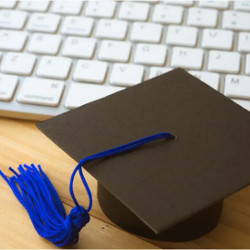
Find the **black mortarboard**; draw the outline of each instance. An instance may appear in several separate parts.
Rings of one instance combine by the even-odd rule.
[[[219,218],[224,198],[248,185],[250,181],[250,114],[245,110],[188,73],[181,69],[177,69],[94,102],[90,103],[38,124],[39,128],[62,149],[77,161],[85,157],[116,146],[160,132],[169,132],[178,138],[175,140],[154,142],[132,151],[86,164],[84,168],[98,180],[99,188],[98,198],[101,206],[108,217],[120,226],[136,234],[160,240],[188,240],[199,236],[215,227]]]

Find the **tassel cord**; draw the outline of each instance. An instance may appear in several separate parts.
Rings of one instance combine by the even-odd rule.
[[[129,143],[106,150],[101,152],[82,159],[80,160],[78,164],[75,168],[71,176],[70,180],[69,191],[73,201],[74,201],[76,207],[80,207],[75,197],[73,189],[73,184],[76,173],[78,171],[81,178],[81,180],[87,192],[89,199],[89,203],[88,207],[85,211],[89,212],[92,206],[92,198],[90,190],[81,169],[84,164],[90,161],[108,157],[119,154],[123,152],[131,150],[136,148],[153,141],[160,139],[174,139],[176,138],[172,134],[163,132],[164,133],[159,133],[152,136],[148,136]]]

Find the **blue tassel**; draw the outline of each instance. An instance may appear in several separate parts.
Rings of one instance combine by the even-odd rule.
[[[81,206],[74,207],[67,217],[65,211],[65,210],[55,189],[39,165],[36,168],[34,164],[29,165],[31,166],[26,165],[18,167],[19,173],[15,172],[12,168],[8,168],[15,174],[8,179],[0,170],[0,174],[8,184],[19,201],[27,211],[35,229],[40,236],[45,238],[59,247],[70,245],[76,243],[78,240],[78,234],[81,229],[89,220],[89,213]]]
[[[62,203],[54,187],[42,169],[40,165],[36,166],[33,164],[29,165],[19,165],[18,169],[19,173],[10,167],[10,171],[12,171],[14,175],[9,178],[0,171],[0,175],[7,183],[12,190],[15,196],[27,211],[34,227],[39,235],[50,241],[54,244],[59,247],[69,246],[78,242],[79,234],[80,230],[88,223],[90,219],[89,212],[92,206],[92,197],[91,192],[82,171],[82,167],[84,163],[98,159],[108,157],[127,151],[132,150],[147,143],[160,139],[174,139],[175,137],[168,133],[160,133],[143,138],[99,153],[82,159],[75,168],[71,176],[69,188],[70,193],[75,206],[67,216]],[[89,200],[89,204],[87,209],[79,205],[74,194],[73,187],[74,178],[78,171],[82,182],[86,190]]]

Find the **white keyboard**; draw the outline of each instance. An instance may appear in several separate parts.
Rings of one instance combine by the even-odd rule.
[[[41,120],[61,113],[129,87],[168,71],[176,67],[183,67],[192,74],[250,111],[250,1],[123,1],[83,1],[22,1],[0,1],[0,116],[5,116],[28,119]]]

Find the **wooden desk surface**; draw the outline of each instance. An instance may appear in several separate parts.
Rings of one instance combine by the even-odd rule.
[[[120,229],[107,219],[101,210],[96,197],[96,190],[97,184],[94,178],[86,173],[87,179],[93,194],[93,207],[91,211],[91,220],[81,232],[79,242],[73,248],[250,248],[250,187],[248,187],[225,200],[223,212],[218,226],[215,230],[200,238],[190,242],[179,243],[161,242],[146,240],[130,234]],[[8,166],[17,167],[19,163],[40,163],[57,190],[68,212],[73,205],[68,190],[68,182],[72,171],[76,164],[72,159],[56,146],[35,127],[35,123],[31,122],[11,119],[0,118],[0,169],[9,176]],[[56,248],[51,244],[38,236],[32,225],[26,212],[16,199],[4,181],[0,180],[0,248]],[[87,204],[87,198],[83,188],[79,180],[77,180],[75,186],[75,191],[79,201],[82,205]]]

